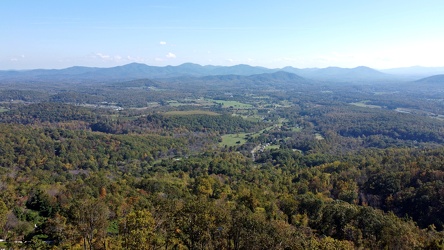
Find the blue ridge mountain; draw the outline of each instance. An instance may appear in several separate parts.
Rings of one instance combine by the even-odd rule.
[[[419,83],[424,83],[431,84],[429,83],[436,84],[444,84],[444,74],[438,74],[440,75],[436,75],[420,79],[414,82]]]
[[[411,66],[413,67],[408,67],[396,68],[380,70],[381,72],[394,75],[398,75],[402,76],[409,77],[412,79],[418,79],[436,75],[443,74],[444,74],[444,67],[429,67],[415,66]]]
[[[218,66],[208,65],[204,66],[191,63],[187,63],[176,66],[151,66],[139,63],[131,63],[125,65],[107,68],[87,67],[76,66],[63,69],[41,69],[16,71],[12,70],[6,71],[0,71],[0,81],[19,81],[52,82],[57,81],[78,82],[87,81],[91,82],[126,81],[145,78],[156,79],[182,77],[195,77],[212,76],[231,75],[246,76],[284,72],[295,74],[303,78],[320,81],[343,82],[364,82],[400,80],[396,76],[384,73],[364,66],[353,68],[341,68],[337,67],[300,69],[288,66],[280,69],[271,69],[243,64],[232,66]],[[281,73],[273,77],[290,77]]]

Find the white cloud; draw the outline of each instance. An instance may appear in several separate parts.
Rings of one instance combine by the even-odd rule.
[[[176,55],[170,52],[165,56],[168,58],[173,59],[171,58],[176,58]]]
[[[164,41],[160,41],[160,43],[158,44],[163,45],[164,45],[168,44]]]
[[[119,55],[109,55],[97,52],[98,53],[93,53],[91,56],[91,58],[101,60],[107,62],[118,62],[133,61],[137,59],[130,56],[128,56],[124,57]]]
[[[129,56],[125,56],[127,57],[123,59],[129,61],[134,62],[143,62],[147,61],[147,59],[139,56],[134,57],[132,56],[127,55]]]
[[[21,55],[19,56],[10,58],[9,60],[12,62],[16,62],[20,60],[25,58],[25,55]]]
[[[112,59],[110,55],[106,55],[101,53],[95,53],[94,56],[95,58],[99,58],[103,60],[108,60]]]

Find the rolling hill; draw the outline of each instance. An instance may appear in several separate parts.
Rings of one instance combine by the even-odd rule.
[[[414,82],[420,83],[423,83],[444,84],[444,74],[439,74],[441,75],[436,75],[420,79]]]
[[[294,74],[304,78],[321,81],[342,82],[361,82],[384,81],[397,80],[395,76],[383,73],[367,67],[345,68],[336,67],[299,69],[292,67],[285,67],[281,69],[272,69],[247,65],[244,64],[232,66],[218,66],[208,65],[204,66],[191,63],[187,63],[176,66],[166,66],[162,67],[145,65],[140,63],[132,63],[130,64],[108,68],[83,67],[77,66],[64,69],[42,69],[19,71],[0,71],[0,81],[23,81],[46,82],[82,82],[86,81],[93,82],[105,82],[143,79],[147,78],[152,79],[183,77],[195,77],[212,76],[231,75],[246,76],[268,74],[280,72],[278,75],[274,75],[274,80],[278,77],[289,77],[289,75],[284,75],[283,72]]]

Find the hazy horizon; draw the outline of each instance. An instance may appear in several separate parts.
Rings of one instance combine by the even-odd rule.
[[[102,68],[106,68],[121,67],[130,64],[134,63],[143,64],[147,66],[160,67],[166,67],[171,66],[176,67],[185,64],[195,64],[203,67],[207,66],[224,67],[230,67],[242,65],[247,65],[253,67],[261,67],[269,69],[282,69],[286,67],[292,67],[298,69],[318,69],[333,68],[354,69],[352,68],[367,67],[375,70],[382,71],[386,70],[407,69],[421,68],[428,69],[444,69],[444,66],[429,67],[418,65],[409,66],[405,67],[387,68],[374,68],[364,65],[360,65],[353,67],[341,67],[333,65],[324,67],[305,67],[307,68],[297,67],[289,65],[281,67],[275,67],[275,68],[258,65],[254,65],[242,63],[239,64],[229,65],[201,64],[192,62],[185,62],[174,65],[173,64],[161,65],[152,65],[141,62],[128,62],[128,63],[112,65],[113,66],[98,66],[76,65],[72,65],[63,67],[45,68],[42,67],[38,68],[14,69],[0,69],[0,71],[17,71],[40,70],[60,70],[75,67],[79,67]]]
[[[189,62],[204,65],[231,66],[241,64],[271,68],[290,66],[297,68],[320,68],[333,67],[352,68],[364,66],[376,69],[387,69],[416,66],[431,67],[443,67],[444,47],[444,35],[440,30],[444,23],[440,10],[444,2],[435,0],[424,2],[387,1],[353,2],[342,0],[310,2],[304,1],[276,1],[272,3],[252,1],[226,1],[222,2],[146,1],[78,1],[72,2],[50,1],[40,2],[26,0],[22,1],[3,1],[0,10],[0,23],[3,33],[0,43],[0,70],[49,69],[60,69],[75,66],[98,67],[113,67],[136,62],[154,66],[178,65]]]

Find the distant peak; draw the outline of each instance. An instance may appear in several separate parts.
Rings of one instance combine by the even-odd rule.
[[[444,83],[444,74],[437,74],[439,75],[435,75],[428,77],[417,80],[416,82],[425,83]]]
[[[184,63],[177,66],[202,66],[199,64],[188,62],[186,63]]]
[[[124,65],[121,66],[148,66],[146,64],[135,62],[134,62]]]

